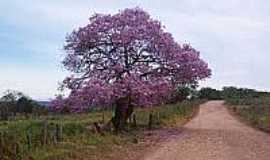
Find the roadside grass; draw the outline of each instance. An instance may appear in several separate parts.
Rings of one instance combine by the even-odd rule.
[[[112,111],[94,111],[90,113],[84,114],[60,115],[51,115],[38,118],[17,120],[13,121],[0,121],[0,131],[7,142],[6,143],[7,149],[13,152],[12,144],[15,143],[19,144],[19,149],[15,150],[17,156],[15,158],[6,154],[3,160],[15,160],[19,159],[26,160],[65,160],[82,159],[80,160],[89,159],[110,159],[110,155],[113,150],[121,151],[121,149],[138,143],[143,136],[143,131],[149,129],[149,114],[152,114],[153,119],[152,128],[158,128],[162,127],[173,126],[181,121],[185,121],[191,117],[197,110],[202,101],[198,100],[193,101],[185,101],[175,104],[170,104],[159,107],[143,109],[136,109],[135,111],[137,126],[135,127],[130,124],[128,128],[128,132],[119,134],[114,134],[110,132],[101,135],[97,133],[93,133],[89,128],[95,122],[109,121],[112,116]],[[51,132],[48,135],[48,144],[42,146],[42,134],[45,119],[48,125],[48,130],[54,132],[55,125],[58,124],[62,126],[62,142],[54,143]],[[29,139],[26,135],[31,135],[31,143],[29,146]]]
[[[251,98],[247,98],[237,99],[238,98],[232,99],[227,99],[226,102],[228,105],[230,110],[232,111],[241,117],[241,119],[245,120],[246,121],[253,126],[254,126],[265,131],[270,132],[270,97],[269,95],[267,96],[263,96]]]

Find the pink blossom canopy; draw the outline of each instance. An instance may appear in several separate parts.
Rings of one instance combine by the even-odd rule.
[[[117,98],[129,95],[136,106],[151,106],[159,104],[165,101],[176,86],[190,84],[197,84],[199,80],[209,77],[212,71],[208,68],[207,63],[200,59],[199,52],[187,44],[181,45],[175,41],[171,34],[167,32],[160,22],[151,18],[149,14],[138,7],[133,9],[126,9],[114,15],[106,14],[96,14],[90,18],[89,24],[74,31],[67,37],[65,47],[66,55],[63,61],[64,66],[73,74],[65,79],[63,85],[71,90],[70,96],[63,101],[69,104],[72,110],[80,111],[95,106],[107,106],[113,103]]]

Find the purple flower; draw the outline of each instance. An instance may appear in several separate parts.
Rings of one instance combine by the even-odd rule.
[[[57,99],[53,102],[56,110],[64,106],[69,106],[71,110],[82,111],[95,106],[109,106],[115,102],[115,100],[121,97],[129,96],[134,104],[138,106],[144,107],[157,105],[166,102],[172,91],[179,85],[197,84],[199,80],[209,77],[212,71],[208,68],[208,64],[201,59],[198,51],[186,44],[180,44],[175,41],[171,34],[165,31],[163,26],[159,21],[152,19],[148,13],[139,8],[126,9],[114,15],[96,14],[89,18],[89,24],[74,31],[67,36],[65,46],[66,55],[63,61],[63,65],[73,74],[64,80],[63,86],[71,90],[71,94],[67,98]]]

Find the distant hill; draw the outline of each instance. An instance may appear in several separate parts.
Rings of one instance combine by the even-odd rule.
[[[37,101],[38,104],[42,106],[48,107],[50,105],[50,101]]]

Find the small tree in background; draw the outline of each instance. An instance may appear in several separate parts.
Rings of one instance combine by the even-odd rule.
[[[2,120],[8,120],[8,117],[12,114],[16,115],[17,111],[16,108],[16,104],[18,99],[23,96],[23,93],[18,91],[12,90],[7,90],[8,91],[4,92],[4,94],[0,99],[0,109]]]
[[[151,18],[149,14],[138,7],[133,9],[126,9],[114,15],[106,14],[96,14],[89,18],[90,22],[85,26],[73,31],[66,39],[65,49],[66,53],[63,64],[72,74],[64,80],[62,88],[70,88],[71,92],[67,99],[57,99],[51,103],[54,109],[59,109],[68,107],[73,112],[79,112],[84,111],[93,106],[110,106],[115,103],[115,115],[111,120],[116,130],[122,129],[127,120],[133,112],[134,107],[149,107],[158,105],[166,102],[173,91],[179,86],[192,85],[197,84],[199,80],[209,77],[211,72],[206,63],[199,57],[199,52],[187,44],[180,44],[175,41],[170,33],[166,32],[164,26],[158,21]]]
[[[35,113],[38,115],[42,114],[46,114],[48,113],[48,109],[45,107],[40,105],[29,97],[28,97],[21,92],[12,90],[8,90],[3,94],[5,95],[0,98],[0,119],[3,120],[8,120],[9,118],[12,114],[16,117],[17,113],[24,113],[27,117],[28,115],[29,114]]]
[[[16,105],[17,107],[17,112],[21,113],[25,113],[26,117],[28,114],[31,114],[33,110],[34,106],[33,101],[28,98],[24,96],[22,97],[18,100]]]

